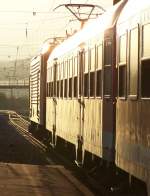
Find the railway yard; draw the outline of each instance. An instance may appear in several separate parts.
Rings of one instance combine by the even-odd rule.
[[[44,154],[44,145],[43,145],[35,139],[33,139],[30,135],[25,129],[25,122],[22,122],[23,129],[14,127],[15,123],[13,125],[13,118],[17,119],[13,114],[11,119],[11,114],[0,114],[0,177],[0,191],[2,196],[11,195],[19,196],[42,195],[40,196],[61,195],[94,195],[85,186],[72,176],[71,172],[62,165],[55,157],[53,158],[49,157]],[[16,122],[20,125],[17,127],[21,126],[21,123]]]
[[[46,196],[53,195],[60,195],[64,196],[73,195],[83,195],[116,196],[145,196],[144,190],[143,190],[136,185],[136,187],[129,187],[124,183],[118,182],[118,186],[114,185],[114,186],[111,185],[112,181],[116,181],[115,176],[111,181],[104,185],[103,182],[104,176],[98,178],[99,172],[98,174],[97,168],[87,172],[82,168],[78,168],[68,160],[64,158],[62,152],[61,155],[57,152],[50,148],[48,150],[47,146],[36,138],[32,136],[32,134],[28,132],[28,127],[29,123],[21,117],[15,112],[4,111],[0,113],[0,187],[1,195],[13,195],[17,196],[36,195]],[[102,170],[101,173],[102,176]]]
[[[26,19],[23,23],[25,32],[21,41],[17,30],[17,42],[13,39],[10,43],[7,35],[7,41],[1,40],[0,45],[3,49],[7,48],[6,58],[1,52],[0,67],[1,76],[0,81],[0,196],[84,196],[150,196],[150,90],[149,86],[150,80],[150,0],[124,0],[112,0],[112,6],[104,8],[100,4],[107,1],[90,1],[81,0],[75,2],[63,0],[63,4],[56,5],[53,0],[48,12],[37,10],[43,6],[49,9],[49,3],[36,1],[25,5],[29,10],[23,10],[16,1],[16,6],[9,11],[8,4],[0,9],[5,18],[0,25],[6,25],[8,14],[16,16],[15,22],[18,28],[17,18],[21,19],[18,14],[26,15]],[[54,21],[55,25],[60,28],[61,19],[65,17],[64,13],[69,11],[71,15],[67,16],[69,23],[60,30],[53,31],[53,22],[47,22],[50,20]],[[55,16],[59,16],[60,7],[64,16],[55,21]],[[74,25],[70,26],[73,21],[80,23],[78,28]],[[41,14],[46,14],[43,19],[39,20]],[[12,47],[12,54],[8,53]],[[35,46],[36,52],[31,48]],[[14,28],[15,24],[11,22]]]

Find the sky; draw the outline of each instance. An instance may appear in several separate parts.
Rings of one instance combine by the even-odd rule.
[[[65,37],[66,31],[71,34],[74,30],[79,29],[80,24],[70,12],[66,8],[62,7],[57,8],[54,12],[54,9],[59,5],[69,3],[77,3],[92,4],[99,5],[106,9],[112,5],[112,0],[51,0],[6,0],[4,1],[0,0],[1,3],[0,10],[0,61],[9,61],[19,59],[32,58],[38,51],[43,42],[48,38],[58,37],[56,36]],[[97,12],[98,9],[94,10]]]

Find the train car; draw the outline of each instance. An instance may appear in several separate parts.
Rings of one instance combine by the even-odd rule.
[[[32,133],[36,131],[40,132],[39,130],[45,130],[46,118],[46,83],[47,71],[46,73],[47,67],[47,60],[56,43],[55,42],[51,43],[49,39],[48,40],[44,42],[42,47],[40,50],[39,54],[33,58],[32,59],[30,65],[30,119],[31,123],[29,129]]]
[[[150,118],[150,90],[149,86],[150,82],[150,17],[150,0],[138,0],[135,2],[134,0],[130,0],[126,5],[121,13],[121,14],[117,23],[117,57],[118,79],[118,94],[116,108],[116,165],[126,171],[130,174],[138,178],[147,183],[148,195],[150,195]]]
[[[39,77],[40,65],[40,56],[36,56],[31,60],[30,67],[30,123],[31,121],[30,127],[33,127],[33,124],[39,124],[39,112],[38,114],[39,108],[39,91],[40,87],[39,80],[40,82]]]
[[[115,55],[116,47],[116,32],[115,34],[116,23],[120,13],[127,0],[123,0],[101,16],[90,23],[85,25],[82,30],[81,30],[69,38],[53,50],[48,60],[47,75],[47,86],[46,109],[46,129],[50,132],[52,145],[54,146],[59,142],[63,140],[67,145],[71,144],[73,153],[78,164],[83,164],[86,155],[90,153],[94,157],[99,157],[109,162],[114,162],[115,152],[115,108],[116,68],[115,64],[116,54]]]

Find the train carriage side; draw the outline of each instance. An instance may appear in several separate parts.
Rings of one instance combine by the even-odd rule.
[[[118,59],[117,58],[118,75],[118,95],[116,107],[116,165],[130,174],[147,183],[148,196],[150,193],[150,119],[149,121],[150,113],[150,86],[149,88],[150,80],[150,37],[149,39],[150,31],[150,1],[148,0],[138,1],[130,0],[126,5],[118,21],[117,28],[117,53]]]
[[[48,94],[46,100],[46,128],[51,132],[51,141],[54,146],[57,142],[57,138],[60,138],[74,145],[77,163],[83,163],[86,151],[97,156],[109,161],[114,161],[114,139],[115,135],[114,118],[115,114],[114,93],[114,88],[113,83],[115,71],[115,26],[116,21],[126,1],[122,1],[118,4],[110,9],[111,10],[98,19],[86,26],[79,32],[68,39],[54,50],[48,61],[48,79],[47,77]],[[103,83],[103,77],[105,78]]]
[[[82,121],[83,131],[82,135],[83,139],[83,145],[82,150],[85,151],[83,154],[87,151],[94,155],[110,162],[114,162],[115,152],[115,114],[116,78],[116,70],[115,66],[116,60],[116,53],[115,55],[116,47],[116,22],[122,9],[127,1],[122,1],[113,7],[99,20],[95,30],[99,31],[95,36],[90,38],[87,43],[88,50],[84,49],[84,67],[85,69],[83,73],[83,123]],[[102,32],[101,30],[101,25],[105,24],[106,20],[108,22]],[[88,53],[88,57],[86,60],[86,53]],[[100,30],[97,30],[99,26]]]
[[[57,136],[64,139],[69,142],[75,145],[79,128],[79,110],[77,97],[78,85],[78,54],[75,49],[68,52],[64,52],[60,56],[59,51],[64,51],[64,49],[67,45],[65,40],[61,45],[61,49],[59,50],[59,45],[58,47],[58,51],[56,54],[55,58],[51,58],[48,63],[47,74],[48,75],[47,80],[47,86],[46,109],[46,129],[50,131],[51,143],[54,147],[56,144]],[[57,50],[56,46],[56,52]]]
[[[40,80],[39,76],[40,70],[40,56],[38,56],[40,55],[36,56],[31,60],[30,67],[30,120],[31,122],[30,129],[34,128],[37,125],[35,124],[39,124],[39,101],[40,85]]]
[[[35,132],[36,130],[36,133],[40,134],[40,131],[45,130],[46,112],[46,83],[47,71],[46,73],[47,67],[47,60],[49,55],[53,48],[53,46],[51,46],[47,43],[44,43],[42,47],[42,49],[40,53],[31,60],[30,69],[30,119],[31,123],[29,129],[31,132]]]

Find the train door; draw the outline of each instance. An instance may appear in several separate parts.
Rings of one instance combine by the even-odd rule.
[[[37,112],[38,120],[39,122],[39,118],[40,114],[39,115],[40,107],[40,69],[37,73]]]
[[[84,50],[80,50],[82,51],[79,51],[78,68],[79,66],[78,73],[78,93],[79,91],[78,97],[78,101],[80,105],[80,112],[79,116],[80,120],[80,126],[78,136],[77,142],[78,141],[77,145],[77,149],[76,158],[77,164],[81,164],[81,166],[83,162],[83,158],[84,156],[82,146],[83,148],[83,143],[84,127],[84,106],[83,89],[83,77],[84,61]]]
[[[104,55],[103,74],[103,115],[102,134],[102,147],[103,155],[102,155],[105,160],[112,161],[114,160],[114,148],[115,128],[115,91],[114,93],[115,85],[114,81],[115,71],[115,44],[114,40],[113,29],[110,29],[106,31],[104,37]]]
[[[41,56],[41,64],[40,68],[41,66],[40,82],[41,82],[40,85],[40,101],[41,99],[40,104],[40,125],[43,126],[41,127],[45,129],[46,119],[46,81],[47,77],[46,73],[47,67],[47,60],[48,56],[49,55],[45,54]]]
[[[57,63],[58,62],[54,61],[53,70],[53,104],[52,108],[53,106],[53,110],[52,113],[53,111],[52,117],[53,115],[53,120],[52,135],[52,145],[55,146],[56,144],[56,116],[57,98],[56,100],[57,92],[57,82],[56,84],[57,77],[56,79],[57,75]]]

